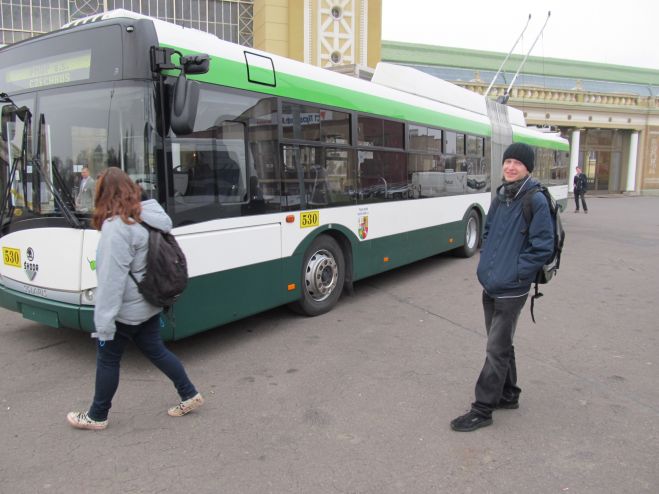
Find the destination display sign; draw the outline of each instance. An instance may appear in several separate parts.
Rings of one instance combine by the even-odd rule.
[[[91,49],[84,50],[51,56],[11,67],[0,69],[0,87],[9,91],[31,89],[86,80],[90,78],[91,62]]]

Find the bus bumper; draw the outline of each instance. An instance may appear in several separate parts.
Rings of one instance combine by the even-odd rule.
[[[24,318],[56,328],[68,328],[81,330],[89,332],[93,332],[93,306],[80,306],[49,300],[19,292],[0,285],[0,307],[14,312],[21,313]]]

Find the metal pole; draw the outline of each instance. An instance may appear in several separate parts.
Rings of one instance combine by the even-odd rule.
[[[551,14],[551,12],[549,11],[545,22],[540,32],[536,38],[533,44],[527,53],[519,67],[514,77],[505,93],[507,95],[508,95],[515,82],[529,55],[533,49],[538,40],[542,34],[547,24]]]
[[[526,24],[521,33],[515,42],[513,46],[503,61],[500,66],[487,89],[483,97],[487,97],[497,78],[515,48],[523,36],[528,26],[531,19],[531,14],[529,14]]]

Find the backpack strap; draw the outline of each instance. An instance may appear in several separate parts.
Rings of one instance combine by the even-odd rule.
[[[533,197],[535,193],[540,191],[540,186],[535,186],[525,192],[522,198],[522,212],[527,226],[523,233],[527,233],[531,222],[533,217],[533,207],[532,203]]]
[[[540,186],[534,186],[525,193],[522,199],[522,213],[527,226],[523,233],[527,234],[533,217],[533,211],[532,202],[534,194],[540,191]],[[534,293],[531,298],[530,310],[533,323],[535,323],[534,312],[534,303],[536,299],[542,297],[543,293],[539,292],[537,277],[536,275]]]
[[[148,236],[152,230],[153,231],[158,230],[156,229],[147,223],[143,221],[137,223],[143,226],[147,231]],[[139,283],[132,272],[132,271],[129,270],[129,275],[132,279],[138,288],[139,290]]]
[[[535,324],[536,322],[534,316],[534,303],[536,299],[542,297],[543,293],[539,292],[538,283],[536,280],[535,285],[535,293],[531,298],[530,310],[532,318],[533,323]]]

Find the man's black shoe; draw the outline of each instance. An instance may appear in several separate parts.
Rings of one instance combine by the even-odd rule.
[[[487,426],[492,424],[492,418],[481,415],[473,411],[471,411],[455,419],[449,424],[454,431],[465,432],[473,431],[479,428]]]
[[[518,400],[511,401],[503,399],[501,399],[498,403],[495,408],[498,409],[517,409],[519,408],[519,404]]]

